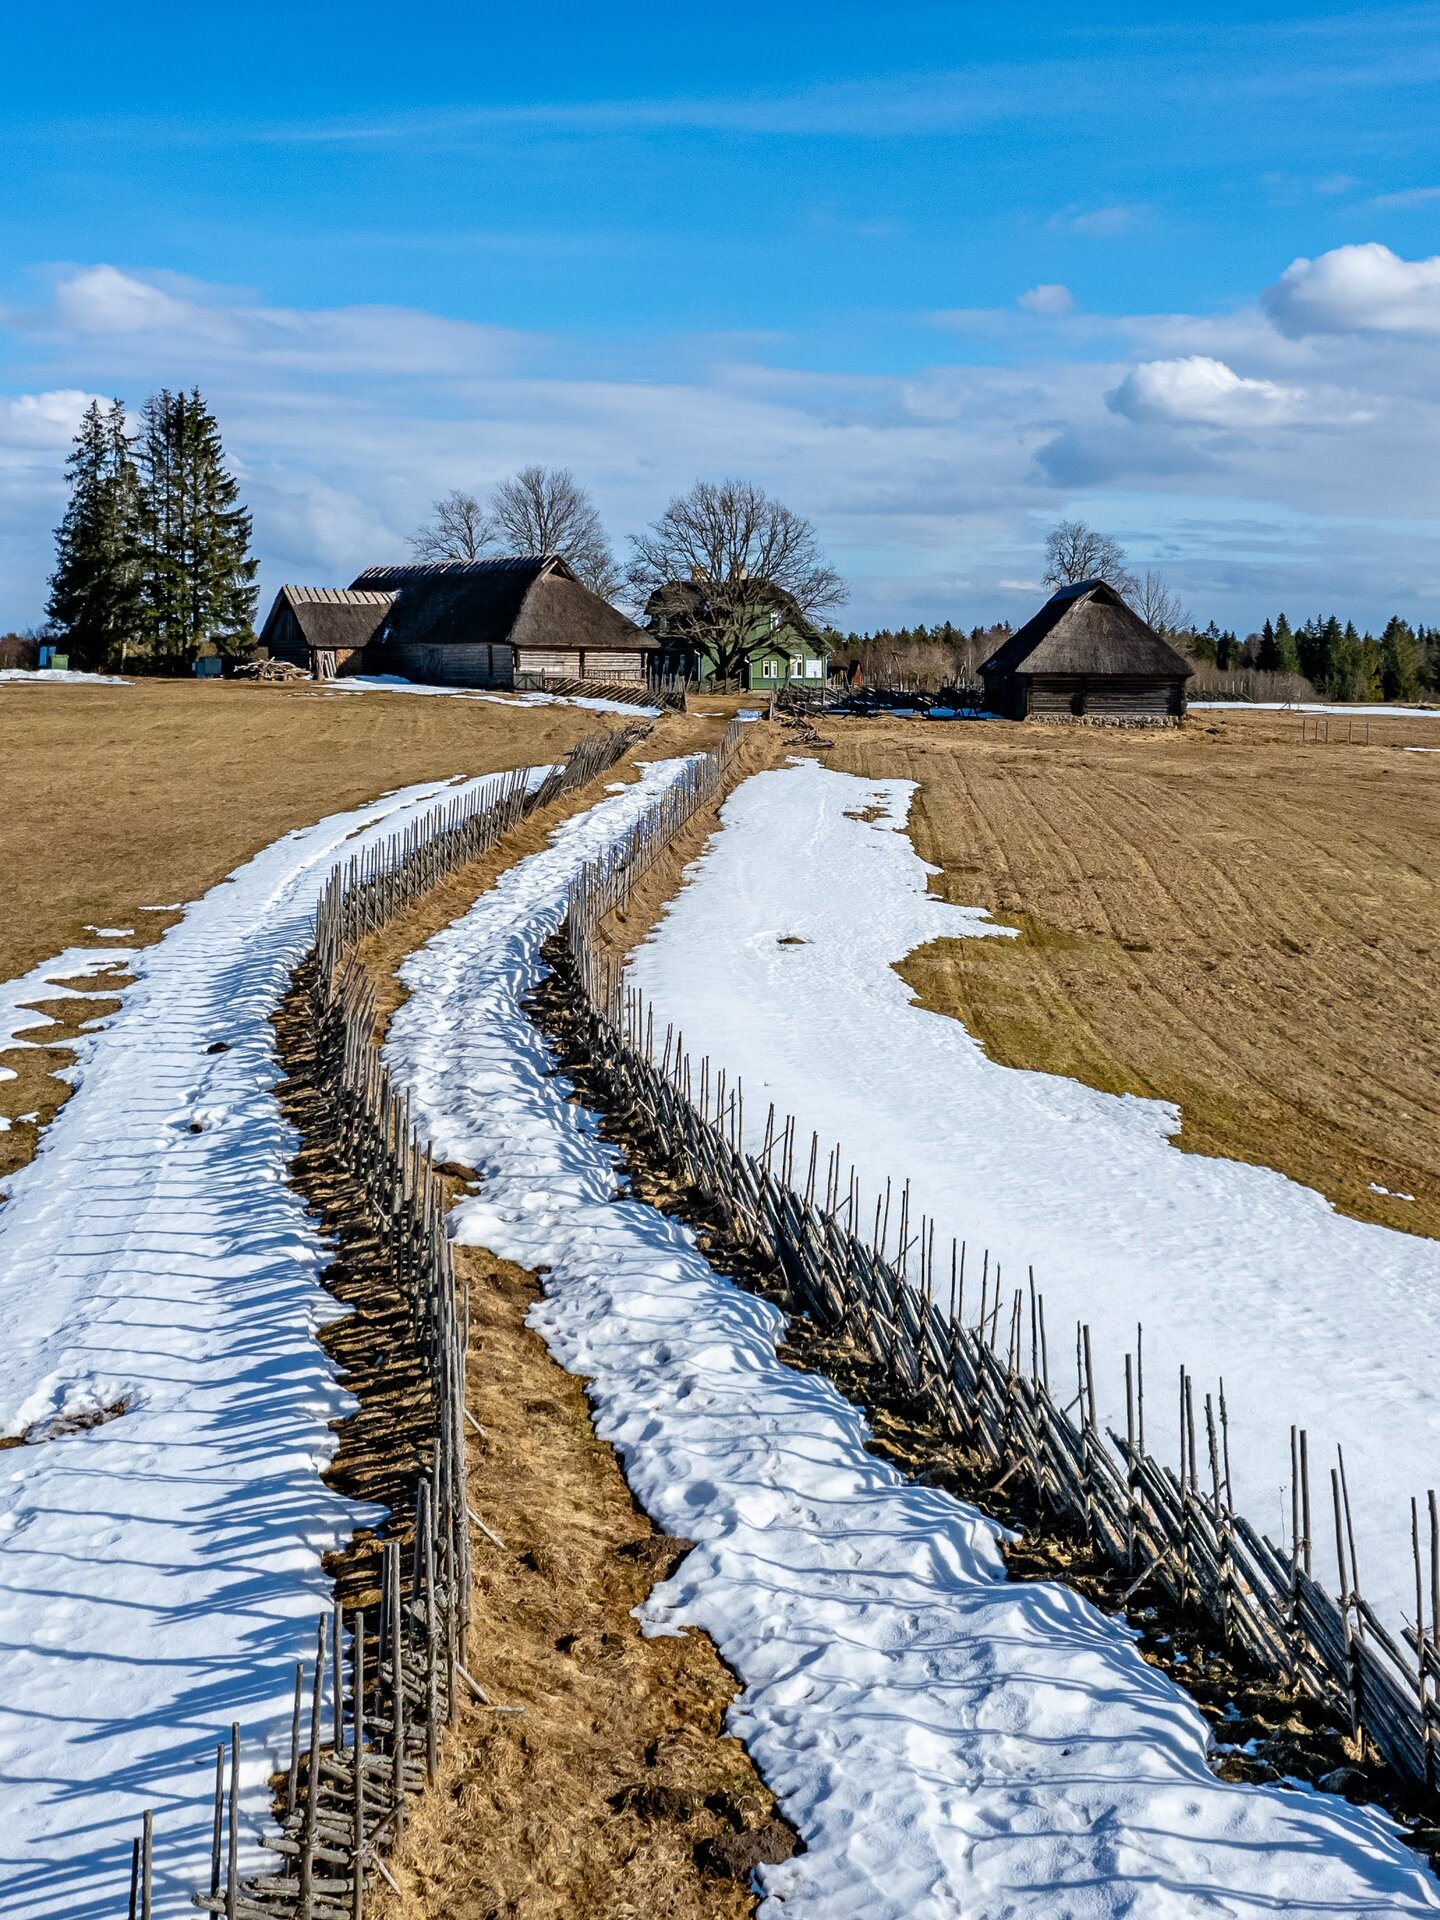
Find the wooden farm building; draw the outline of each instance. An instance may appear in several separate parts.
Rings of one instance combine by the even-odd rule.
[[[338,674],[364,671],[363,658],[395,600],[393,593],[285,585],[277,595],[259,637],[260,648],[271,657],[306,667],[318,678],[333,678]]]
[[[408,564],[367,568],[348,589],[282,588],[259,639],[272,655],[306,666],[320,679],[339,673],[391,674],[420,683],[507,689],[540,687],[557,680],[645,681],[656,641],[611,605],[581,584],[563,558],[542,556]]]
[[[1184,716],[1186,683],[1193,671],[1189,662],[1133,611],[1105,581],[1091,580],[1063,586],[1030,621],[1002,644],[980,668],[987,711],[1012,719],[1081,720],[1113,724],[1154,725],[1176,724]]]

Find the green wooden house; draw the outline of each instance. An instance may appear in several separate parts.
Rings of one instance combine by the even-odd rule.
[[[792,684],[818,691],[826,685],[829,663],[823,635],[813,627],[790,596],[772,588],[772,604],[757,609],[752,635],[757,644],[744,665],[743,686],[748,691],[777,693]],[[662,677],[676,677],[698,682],[703,687],[716,682],[716,664],[687,640],[694,603],[700,599],[700,589],[686,582],[673,582],[653,594],[646,610],[647,628],[658,640],[657,670]]]

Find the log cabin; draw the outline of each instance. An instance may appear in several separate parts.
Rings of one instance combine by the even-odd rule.
[[[1176,725],[1185,717],[1186,683],[1194,671],[1189,661],[1140,618],[1106,582],[1092,579],[1063,586],[1030,621],[1009,638],[980,666],[986,711],[1008,718],[1128,725]]]

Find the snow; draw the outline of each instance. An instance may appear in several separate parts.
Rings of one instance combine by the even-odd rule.
[[[0,668],[0,683],[23,684],[129,685],[123,677],[83,671],[47,668],[40,669]]]
[[[1300,702],[1261,702],[1226,700],[1191,700],[1186,703],[1190,710],[1219,710],[1285,712],[1329,715],[1336,718],[1359,717],[1380,717],[1440,719],[1440,707],[1421,707],[1383,705],[1306,703]]]
[[[658,717],[659,709],[601,697],[557,695],[537,691],[512,695],[480,691],[462,687],[414,683],[398,675],[348,675],[316,684],[316,689],[326,694],[350,692],[378,692],[446,697],[524,707],[564,704],[601,712],[617,712],[639,717]]]
[[[1092,1325],[1102,1422],[1124,1431],[1123,1354],[1144,1322],[1147,1435],[1154,1451],[1177,1463],[1177,1368],[1191,1366],[1201,1393],[1224,1379],[1238,1505],[1277,1541],[1288,1536],[1289,1422],[1307,1427],[1322,1505],[1334,1443],[1342,1443],[1355,1512],[1362,1591],[1393,1620],[1414,1610],[1408,1499],[1439,1483],[1440,1243],[1338,1215],[1322,1196],[1266,1168],[1177,1151],[1178,1112],[1170,1102],[1100,1093],[1069,1079],[995,1065],[959,1022],[918,1008],[893,965],[926,941],[995,933],[984,914],[926,894],[929,872],[902,831],[914,785],[832,773],[809,761],[751,777],[727,802],[717,834],[651,939],[633,957],[629,978],[651,997],[659,1029],[674,1020],[695,1060],[705,1053],[744,1083],[747,1127],[762,1129],[768,1102],[796,1115],[801,1143],[818,1127],[824,1153],[838,1139],[870,1196],[891,1176],[912,1178],[912,1215],[932,1214],[940,1246],[951,1233],[991,1252],[1014,1282],[1032,1265],[1047,1302],[1053,1367],[1064,1367],[1077,1319]],[[1322,1532],[1315,1566],[1335,1584],[1335,1567]],[[880,807],[873,824],[848,816]]]
[[[117,971],[126,974],[136,956],[134,950],[118,947],[71,947],[31,968],[26,974],[0,982],[0,1053],[13,1046],[44,1044],[24,1037],[33,1030],[49,1031],[50,1017],[33,1009],[33,1002],[74,998],[102,1001],[115,998],[113,989],[89,989],[57,984]],[[79,1039],[63,1043],[83,1053],[88,1042],[83,1032]],[[0,1078],[15,1077],[12,1070],[0,1068]]]
[[[338,1309],[319,1282],[327,1256],[306,1207],[284,1179],[295,1140],[273,1097],[278,1073],[269,1018],[309,940],[312,908],[331,866],[460,788],[428,782],[286,836],[195,902],[159,942],[136,952],[74,948],[0,988],[0,1044],[27,1037],[22,1001],[55,992],[48,979],[124,964],[137,977],[103,1030],[80,1041],[76,1091],[42,1139],[36,1160],[10,1177],[0,1215],[0,1435],[41,1434],[61,1415],[126,1406],[123,1415],[91,1430],[5,1451],[0,1466],[0,1779],[0,1901],[8,1920],[114,1916],[123,1911],[131,1840],[145,1807],[156,1810],[157,1917],[190,1913],[189,1892],[207,1873],[214,1744],[237,1718],[242,1726],[242,1819],[247,1861],[269,1812],[268,1771],[287,1752],[293,1661],[309,1654],[331,1588],[320,1561],[368,1512],[333,1495],[320,1480],[347,1400],[314,1333]]]
[[[480,1188],[451,1214],[454,1237],[547,1272],[533,1321],[559,1360],[588,1380],[599,1433],[619,1449],[632,1490],[662,1528],[697,1545],[638,1612],[649,1633],[707,1630],[744,1685],[729,1718],[804,1839],[805,1853],[759,1872],[765,1920],[1101,1920],[1189,1920],[1201,1910],[1232,1915],[1396,1916],[1440,1911],[1440,1892],[1384,1818],[1329,1796],[1224,1786],[1206,1768],[1204,1723],[1184,1696],[1141,1659],[1127,1630],[1061,1587],[1006,1582],[991,1524],[937,1489],[908,1484],[866,1449],[863,1417],[822,1380],[786,1369],[774,1353],[781,1315],[713,1272],[679,1223],[620,1196],[614,1151],[599,1139],[594,1116],[571,1103],[522,1007],[577,866],[622,831],[676,769],[673,762],[567,824],[401,969],[410,996],[389,1025],[389,1065],[412,1090],[437,1154],[476,1168]]]

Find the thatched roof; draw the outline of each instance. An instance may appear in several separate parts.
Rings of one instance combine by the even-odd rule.
[[[369,568],[357,577],[353,588],[393,594],[394,606],[379,637],[381,644],[509,643],[516,646],[642,650],[655,644],[630,619],[581,584],[565,561],[555,555],[409,564]]]
[[[1121,675],[1172,679],[1189,677],[1194,671],[1189,661],[1140,618],[1105,581],[1091,580],[1063,586],[1030,621],[1009,638],[980,666],[981,674],[1032,674],[1074,676]]]
[[[305,642],[315,650],[341,650],[361,648],[373,639],[395,599],[393,592],[309,587],[287,584],[279,590],[260,636],[261,643],[269,644],[272,626],[286,609],[293,614]]]

